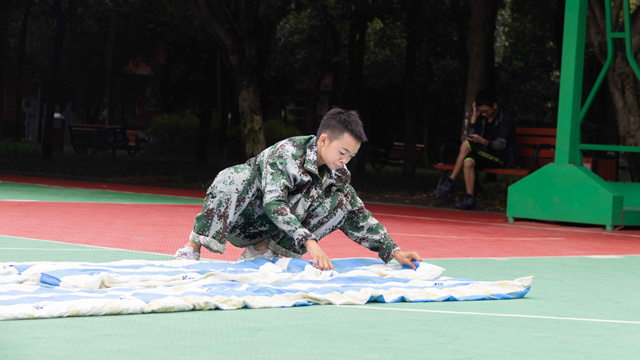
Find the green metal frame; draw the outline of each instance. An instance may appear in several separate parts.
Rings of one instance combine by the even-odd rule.
[[[607,43],[607,59],[583,107],[581,106],[588,2],[583,0],[566,0],[557,131],[555,163],[549,164],[509,187],[507,203],[507,215],[510,222],[520,218],[604,225],[607,230],[612,230],[615,226],[630,225],[640,225],[640,183],[622,183],[605,181],[582,165],[582,150],[640,152],[640,147],[611,145],[581,144],[580,129],[584,118],[613,60],[614,55],[613,40],[617,38],[625,38],[627,58],[636,76],[640,79],[640,69],[632,53],[630,10],[629,0],[624,0],[623,8],[625,28],[625,32],[616,32],[612,30],[611,4],[609,0],[605,0]]]

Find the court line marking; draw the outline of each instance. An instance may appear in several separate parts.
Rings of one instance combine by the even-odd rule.
[[[39,200],[17,199],[0,199],[0,203],[5,202],[32,203],[47,203],[56,204],[60,203],[71,204],[84,204],[103,205],[107,204],[126,205],[153,205],[172,206],[170,205],[179,206],[197,206],[201,207],[203,205],[200,203],[170,203],[148,202],[116,202],[108,201],[104,202],[86,201],[63,201],[59,200],[55,201],[51,200]]]
[[[90,250],[99,251],[110,250],[112,249],[110,248],[101,248],[79,249],[75,249],[53,248],[8,248],[0,247],[0,249],[5,250],[20,250],[41,251],[92,251]],[[111,250],[128,251],[132,251],[131,250],[119,249],[115,249],[115,248]]]
[[[406,218],[415,219],[437,221],[442,221],[459,223],[470,224],[503,226],[540,230],[559,231],[594,234],[614,236],[636,237],[640,238],[640,235],[634,234],[623,234],[601,229],[594,231],[574,229],[570,229],[559,227],[549,228],[515,224],[516,223],[497,223],[478,221],[473,221],[441,218],[437,218],[417,216],[382,213],[373,213],[374,216],[382,216]]]
[[[110,189],[90,188],[77,187],[71,186],[53,185],[37,183],[27,183],[7,181],[1,180],[0,183],[9,183],[23,185],[32,185],[44,187],[52,187],[68,189],[79,190],[88,190],[105,191],[122,193],[133,194],[140,194],[156,196],[163,196],[183,198],[196,199],[200,199],[204,200],[205,195],[207,190],[202,190],[203,195],[202,198],[198,197],[194,197],[178,195],[163,194],[148,192],[140,192]],[[125,185],[127,184],[111,183],[117,185]],[[136,185],[139,186],[145,186],[143,185]]]
[[[389,232],[390,235],[397,236],[418,237],[437,238],[460,239],[468,239],[472,238],[475,240],[529,240],[567,240],[567,238],[559,237],[525,237],[521,238],[513,237],[504,238],[496,237],[484,237],[462,236],[455,236],[439,235],[417,234],[411,234],[393,233]]]
[[[468,257],[428,258],[422,260],[426,262],[430,261],[445,260],[468,260],[466,259],[475,260],[497,260],[520,259],[544,259],[567,258],[582,258],[605,259],[613,259],[637,256],[640,256],[640,254],[626,254],[622,255],[580,255],[544,256],[519,256],[497,257]]]
[[[147,251],[116,248],[112,248],[108,247],[74,243],[43,239],[38,239],[25,237],[6,235],[0,234],[0,241],[2,237],[29,240],[39,242],[39,241],[43,242],[76,246],[85,247],[90,249],[65,249],[57,248],[51,249],[43,248],[45,249],[29,248],[13,248],[18,250],[42,250],[46,251],[50,250],[67,251],[84,251],[89,250],[112,251],[120,251],[140,253],[173,257],[172,254],[152,252]],[[223,261],[227,262],[236,260],[224,260],[201,257],[200,261]],[[237,249],[239,252],[241,249],[233,247],[230,243],[227,248],[230,249]],[[0,246],[0,250],[11,250],[12,248],[5,248]]]
[[[629,324],[640,325],[640,321],[613,320],[603,319],[580,318],[568,317],[543,316],[539,315],[509,314],[490,313],[470,312],[449,311],[439,310],[413,309],[406,309],[383,307],[374,307],[358,305],[337,305],[338,307],[349,308],[354,308],[375,310],[398,311],[415,312],[432,313],[443,314],[466,315],[491,316],[498,317],[508,317],[523,318],[540,319],[555,320],[578,321],[591,322],[612,323]]]
[[[25,237],[4,235],[0,234],[0,238],[4,237],[11,238],[22,239],[26,240],[48,242],[46,243],[64,244],[74,246],[86,247],[92,249],[54,249],[50,250],[62,250],[74,251],[95,250],[105,250],[122,251],[143,253],[156,255],[171,256],[170,254],[159,253],[127,249],[118,248],[114,248],[99,246],[66,242],[52,240],[42,239],[38,239]],[[49,250],[51,249],[29,249],[27,250]],[[0,247],[0,249],[9,249],[11,248],[6,248]]]

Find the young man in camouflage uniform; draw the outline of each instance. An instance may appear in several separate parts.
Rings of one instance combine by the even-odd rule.
[[[245,249],[239,260],[261,257],[285,256],[298,258],[308,251],[313,260],[313,266],[322,270],[333,269],[331,261],[318,244],[319,239],[339,229],[355,242],[377,253],[384,262],[394,259],[415,269],[411,261],[422,261],[417,252],[403,252],[392,240],[384,227],[369,212],[350,184],[350,173],[345,166],[356,154],[362,142],[367,140],[357,112],[334,108],[325,115],[318,130],[317,136],[302,136],[290,138],[277,143],[243,164],[228,168],[219,173],[208,190],[202,212],[196,216],[194,227],[187,244],[176,252],[174,259],[198,259],[201,246],[218,253],[224,253],[226,241]]]

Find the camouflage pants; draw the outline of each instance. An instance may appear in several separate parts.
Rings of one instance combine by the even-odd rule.
[[[270,249],[280,255],[287,257],[299,257],[307,251],[303,246],[299,249],[294,246],[293,238],[279,228],[265,213],[262,206],[262,192],[260,188],[259,178],[252,168],[246,165],[238,165],[226,169],[219,173],[208,190],[202,212],[196,216],[194,223],[194,229],[190,236],[190,241],[200,244],[213,252],[220,253],[224,252],[227,240],[236,247],[245,247],[265,241]],[[328,197],[323,197],[314,201],[302,215],[297,215],[303,227],[309,230],[318,241],[325,236],[338,229],[342,226],[347,214],[342,193]]]

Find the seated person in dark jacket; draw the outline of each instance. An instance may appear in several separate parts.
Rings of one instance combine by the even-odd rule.
[[[453,171],[443,184],[436,189],[435,193],[436,197],[441,198],[447,197],[453,190],[455,186],[455,180],[459,173],[463,171],[466,190],[467,194],[462,202],[456,204],[456,208],[464,210],[474,210],[476,206],[476,198],[474,194],[475,176],[474,169],[503,167],[505,162],[510,160],[509,155],[512,130],[512,123],[509,113],[497,104],[494,94],[483,89],[477,95],[473,104],[473,113],[466,134],[465,141],[462,142]]]

